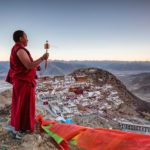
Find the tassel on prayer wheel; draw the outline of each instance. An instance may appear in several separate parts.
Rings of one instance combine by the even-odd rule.
[[[45,45],[44,43],[44,48],[46,49],[46,53],[47,53],[49,48],[50,48],[50,45],[49,45],[47,40]],[[45,60],[45,70],[47,67],[47,60]]]

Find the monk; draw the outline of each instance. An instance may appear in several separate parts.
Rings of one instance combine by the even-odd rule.
[[[35,80],[36,76],[36,70],[41,70],[40,66],[39,65],[43,60],[47,60],[50,54],[46,53],[38,59],[34,61],[30,54],[30,52],[25,48],[28,44],[28,40],[27,36],[25,32],[21,30],[19,30],[14,32],[13,37],[14,42],[15,40],[15,44],[13,47],[11,51],[10,60],[10,68],[8,74],[5,80],[13,85],[12,99],[11,114],[11,126],[15,128],[14,129],[16,132],[29,130],[32,133],[34,131],[35,117],[35,90],[36,84]]]

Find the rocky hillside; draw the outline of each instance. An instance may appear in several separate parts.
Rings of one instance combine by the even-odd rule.
[[[53,101],[57,107],[56,115],[59,114],[64,113],[64,105],[66,110],[70,109],[73,115],[72,120],[74,124],[95,128],[108,128],[119,129],[118,122],[125,121],[130,123],[143,124],[148,124],[150,115],[150,103],[145,102],[135,96],[130,92],[127,89],[115,76],[107,71],[101,69],[95,68],[87,68],[83,69],[77,69],[67,76],[63,76],[51,79],[51,78],[41,80],[37,82],[38,90],[36,94],[38,98],[41,93],[43,96],[47,93],[46,89],[52,92],[48,92],[53,99]],[[0,148],[3,148],[15,150],[22,150],[29,149],[31,150],[56,149],[52,143],[48,135],[40,133],[38,126],[36,125],[34,134],[29,135],[25,135],[21,140],[11,139],[8,132],[2,128],[8,125],[10,121],[10,111],[11,105],[6,103],[6,105],[0,107]],[[47,109],[46,105],[43,105],[41,98],[37,99],[37,110],[43,112],[44,117],[56,121],[56,117],[50,113]],[[6,91],[0,95],[6,100],[11,98],[11,92]],[[74,86],[78,86],[77,89],[79,91],[73,91],[76,93],[71,92],[69,88]],[[78,78],[83,77],[89,80],[83,82],[74,80]],[[77,107],[77,113],[75,113],[71,110],[71,106]],[[71,146],[71,150],[78,150],[78,147]],[[53,106],[51,99],[48,103],[54,108],[54,104]],[[57,102],[54,102],[55,98]],[[61,108],[59,113],[59,107]]]
[[[12,90],[5,90],[4,92],[0,93],[0,107],[6,106],[4,105],[6,104],[11,104]]]
[[[118,91],[120,99],[122,99],[127,107],[130,108],[130,107],[135,110],[139,112],[150,112],[150,103],[146,102],[143,101],[134,95],[129,91],[128,90],[125,85],[112,74],[109,72],[101,69],[91,68],[88,68],[84,69],[79,69],[74,71],[71,75],[76,76],[79,74],[87,76],[88,78],[93,80],[95,84],[95,85],[102,86],[106,84],[111,84],[115,90],[116,89]]]
[[[149,72],[145,72],[143,73],[133,73],[132,75],[128,75],[119,77],[122,82],[126,85],[128,89],[138,97],[145,101],[150,102],[150,74]]]

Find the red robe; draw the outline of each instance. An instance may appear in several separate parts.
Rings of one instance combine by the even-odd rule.
[[[34,68],[30,70],[27,70],[23,64],[22,64],[17,55],[17,51],[20,49],[24,49],[27,53],[32,63],[33,60],[28,50],[18,44],[15,44],[11,51],[10,62],[10,68],[8,74],[6,78],[6,81],[12,84],[13,84],[12,100],[11,113],[11,124],[15,129],[16,131],[23,130],[30,130],[30,132],[33,132],[34,130],[35,116],[35,88],[36,84],[35,80],[36,74],[36,69]]]

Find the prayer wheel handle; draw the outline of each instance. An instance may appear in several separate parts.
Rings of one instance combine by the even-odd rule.
[[[47,39],[46,44],[44,44],[44,48],[46,49],[46,53],[47,53],[49,48],[50,48],[50,44],[49,46],[48,41]],[[45,70],[47,67],[47,58],[45,61]]]

